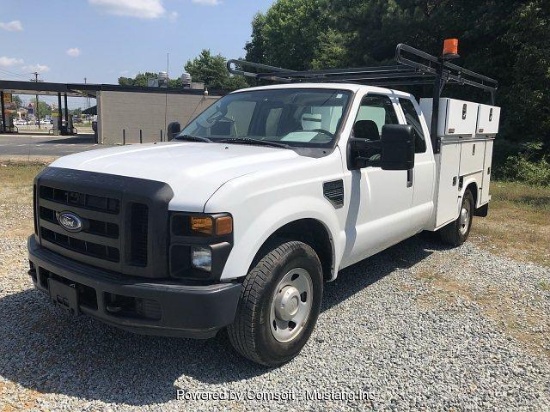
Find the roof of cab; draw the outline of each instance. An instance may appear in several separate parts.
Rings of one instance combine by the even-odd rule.
[[[302,82],[304,83],[290,83],[260,86],[237,90],[231,93],[236,93],[248,91],[254,91],[276,89],[328,89],[347,90],[355,93],[362,90],[367,90],[376,93],[405,95],[409,96],[409,94],[398,90],[366,85],[350,83],[323,83],[319,82],[313,83]]]

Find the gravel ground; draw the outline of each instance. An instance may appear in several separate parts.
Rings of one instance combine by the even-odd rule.
[[[550,410],[550,269],[497,257],[468,243],[458,249],[445,249],[426,236],[417,236],[342,272],[337,281],[326,285],[323,310],[312,338],[299,357],[283,367],[271,370],[259,367],[239,357],[230,347],[225,333],[206,341],[199,341],[140,336],[117,330],[87,317],[72,318],[51,305],[42,294],[34,290],[26,272],[25,238],[19,234],[9,235],[11,226],[2,215],[0,222],[0,310],[0,412],[15,409],[46,410],[288,410],[351,409],[374,410]],[[20,218],[30,219],[30,207],[22,207]]]

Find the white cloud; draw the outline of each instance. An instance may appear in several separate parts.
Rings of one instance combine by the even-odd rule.
[[[36,65],[30,65],[24,66],[21,68],[25,71],[32,72],[38,72],[40,73],[47,72],[51,69],[48,66],[39,64],[34,64]]]
[[[169,20],[173,22],[173,21],[177,20],[178,16],[179,16],[178,12],[174,11],[173,11],[169,13],[168,18]]]
[[[25,62],[21,59],[19,59],[10,57],[0,56],[0,67],[8,67],[22,64]]]
[[[0,28],[9,31],[23,31],[23,27],[20,21],[19,20],[15,20],[7,23],[0,22]]]
[[[210,6],[215,6],[220,4],[223,2],[220,0],[192,0],[193,3],[195,3]]]
[[[88,0],[90,4],[95,6],[110,14],[147,19],[156,19],[164,16],[166,12],[162,4],[162,0]]]
[[[76,47],[74,48],[69,48],[66,52],[66,54],[72,57],[78,57],[81,53],[80,49]]]

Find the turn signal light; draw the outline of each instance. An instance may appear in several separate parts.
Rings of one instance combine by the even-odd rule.
[[[208,216],[190,216],[191,229],[193,232],[200,233],[207,235],[215,235],[219,236],[224,235],[231,234],[233,229],[233,224],[231,216],[223,216],[215,218]]]
[[[213,234],[213,221],[211,217],[201,217],[191,216],[191,227],[192,231],[209,235]]]
[[[216,219],[216,235],[226,235],[232,233],[233,227],[232,217],[230,216],[224,216]]]

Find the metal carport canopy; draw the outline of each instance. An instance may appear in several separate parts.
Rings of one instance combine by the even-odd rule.
[[[96,97],[96,92],[101,89],[101,85],[89,84],[70,84],[46,82],[13,81],[12,81],[0,80],[0,91],[7,93],[20,94],[56,95],[61,94],[74,97]]]

